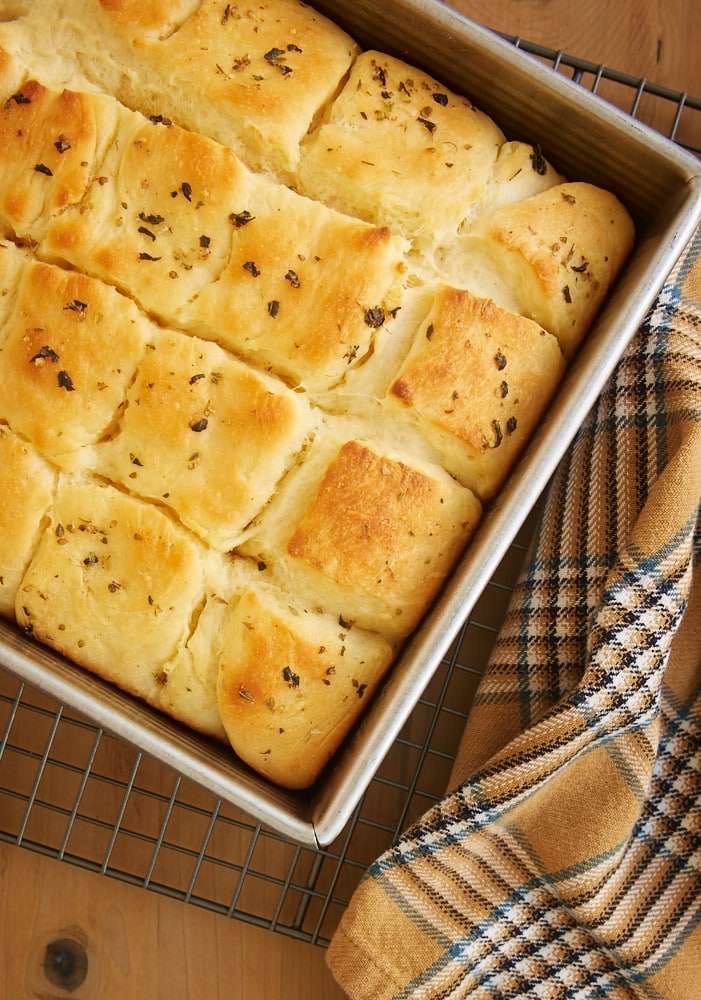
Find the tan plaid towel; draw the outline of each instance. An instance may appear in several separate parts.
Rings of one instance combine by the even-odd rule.
[[[455,767],[451,791],[372,866],[353,897],[327,953],[332,973],[351,997],[372,1000],[391,998],[667,998],[693,1000],[701,994],[701,570],[693,571],[701,561],[701,232],[686,252],[567,455],[549,491],[535,539],[473,709]]]

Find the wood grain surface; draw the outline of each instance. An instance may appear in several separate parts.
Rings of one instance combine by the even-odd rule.
[[[251,1000],[334,1000],[343,996],[325,967],[325,949],[133,886],[44,857],[38,852],[0,844],[0,1000],[71,997],[81,1000],[125,1000],[216,1000],[221,997]],[[701,4],[693,0],[590,0],[585,4],[564,0],[453,0],[456,7],[487,27],[606,65],[697,96],[701,95]],[[46,943],[65,938],[83,943],[89,959],[86,979],[72,993],[51,984],[45,971]]]

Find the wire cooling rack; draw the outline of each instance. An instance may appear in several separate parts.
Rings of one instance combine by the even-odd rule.
[[[471,703],[501,623],[527,547],[536,514],[532,513],[440,666],[340,837],[326,849],[314,850],[289,842],[189,781],[0,670],[0,840],[235,918],[324,947],[367,866],[415,819],[442,797]],[[509,41],[653,127],[693,153],[701,156],[701,100],[589,62],[508,36]]]

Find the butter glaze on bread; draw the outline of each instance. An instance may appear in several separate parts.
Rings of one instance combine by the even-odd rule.
[[[0,2],[0,239],[0,610],[37,639],[197,732],[231,745],[240,760],[276,784],[301,789],[316,781],[439,591],[539,420],[633,242],[632,223],[614,195],[564,178],[535,145],[512,141],[470,101],[396,58],[361,50],[342,30],[297,0],[265,0],[253,8],[196,0],[36,0],[20,18]]]
[[[117,112],[114,102],[96,95],[83,94],[68,90],[51,90],[35,80],[21,80],[21,90],[15,90],[11,82],[15,76],[11,59],[5,59],[1,67],[4,71],[4,114],[0,116],[0,146],[5,151],[0,168],[0,204],[12,231],[33,237],[41,235],[44,220],[81,199],[91,179],[91,168],[101,157],[100,143],[111,140]]]

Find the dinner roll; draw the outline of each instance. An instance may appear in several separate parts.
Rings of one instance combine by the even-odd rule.
[[[17,435],[6,424],[0,423],[0,467],[2,471],[0,481],[0,615],[14,619],[15,596],[30,558],[34,551],[45,518],[53,500],[56,477],[55,471],[28,442]]]
[[[492,300],[477,298],[467,291],[446,287],[437,293],[432,311],[417,332],[411,350],[386,396],[393,409],[409,416],[435,445],[447,469],[484,500],[494,496],[531,435],[563,375],[566,365],[557,340],[531,320],[502,310]]]
[[[218,647],[218,671],[217,694],[222,721],[233,746],[240,757],[254,769],[279,784],[289,788],[305,788],[312,784],[352,727],[391,662],[394,651],[389,641],[333,616],[315,611],[269,589],[248,589],[226,617]]]

